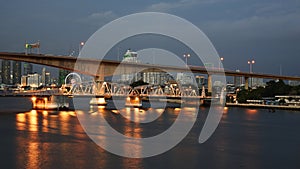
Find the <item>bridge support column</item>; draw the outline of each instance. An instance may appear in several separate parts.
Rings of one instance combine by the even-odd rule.
[[[96,93],[95,92],[94,90],[93,93],[94,94],[103,94],[105,93],[105,88],[103,86],[104,80],[104,76],[97,76],[95,77],[94,77],[96,92]]]
[[[246,77],[244,77],[245,81],[245,89],[248,90],[249,88],[249,77],[244,76]]]
[[[208,85],[208,93],[212,93],[212,75],[210,74],[208,74],[208,83],[207,81]]]

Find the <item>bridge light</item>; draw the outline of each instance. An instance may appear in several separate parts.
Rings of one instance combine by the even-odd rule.
[[[188,65],[188,61],[187,63],[189,57],[191,56],[188,52],[187,54],[183,54],[184,59],[185,57],[186,63],[186,67]]]
[[[85,42],[83,42],[83,41],[79,43],[78,51],[78,55],[80,52],[82,47],[84,46]]]
[[[255,60],[248,60],[248,62],[247,62],[249,65],[249,70],[250,68],[249,72],[252,73],[253,71],[253,66],[251,65],[255,64]]]
[[[25,46],[26,49],[32,48],[32,46],[30,44],[26,43]]]
[[[31,99],[34,103],[35,102],[37,98],[36,97],[32,97]]]

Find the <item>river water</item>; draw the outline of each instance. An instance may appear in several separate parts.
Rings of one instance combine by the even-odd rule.
[[[258,168],[265,168],[300,169],[300,112],[294,111],[277,110],[274,112],[270,112],[266,109],[228,108],[224,113],[220,123],[214,134],[203,144],[198,144],[198,138],[200,133],[209,109],[208,107],[200,107],[196,122],[190,132],[180,143],[170,150],[162,154],[147,158],[126,158],[115,155],[106,151],[93,142],[87,135],[80,124],[76,112],[70,111],[41,111],[31,110],[27,112],[17,113],[3,113],[3,108],[0,115],[0,131],[1,135],[0,144],[0,168],[26,168],[30,169],[41,168],[51,169],[54,168],[85,168],[89,169],[96,168],[106,168],[110,169],[119,168],[136,168],[175,169],[179,168],[190,169],[203,168],[207,169],[232,168],[247,168],[251,169]],[[121,133],[134,137],[145,137],[162,132],[171,126],[174,121],[178,116],[178,109],[174,108],[168,108],[165,110],[157,109],[161,114],[151,128],[149,125],[140,125],[126,119],[121,115],[116,113],[112,110],[101,109],[94,114],[102,113],[107,121]]]

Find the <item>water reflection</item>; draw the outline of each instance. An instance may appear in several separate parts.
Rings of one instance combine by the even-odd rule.
[[[299,151],[300,138],[298,134],[300,128],[299,124],[300,117],[298,113],[290,113],[282,112],[270,113],[266,110],[232,108],[224,109],[223,118],[215,133],[205,144],[198,144],[198,138],[209,109],[200,107],[197,121],[191,132],[179,145],[167,152],[156,157],[141,159],[122,158],[107,152],[93,143],[85,133],[76,116],[82,116],[88,120],[92,120],[97,123],[93,126],[98,138],[105,144],[109,144],[109,133],[100,118],[102,116],[120,133],[129,137],[140,138],[149,137],[161,133],[170,127],[181,111],[190,112],[185,117],[185,122],[194,117],[193,108],[183,108],[149,109],[150,113],[160,114],[157,119],[149,124],[138,123],[146,117],[147,110],[135,109],[107,110],[100,107],[95,107],[92,112],[86,111],[59,111],[33,111],[11,115],[3,115],[0,119],[1,132],[5,133],[0,141],[2,145],[1,149],[2,157],[11,156],[10,162],[14,164],[14,168],[83,168],[275,168],[284,165],[288,168],[295,168],[294,166],[299,165],[299,156],[294,155]],[[120,149],[140,155],[144,150],[140,142],[136,141],[134,150],[127,142],[119,145]],[[121,113],[132,115],[137,122],[132,121],[124,117]],[[1,168],[11,168],[2,165]],[[14,126],[8,125],[10,122]]]
[[[246,119],[249,120],[255,120],[259,117],[257,116],[258,110],[256,109],[247,109],[245,110],[246,112]]]
[[[117,110],[97,109],[94,107],[92,113],[91,108],[88,112],[77,111],[78,118],[86,131],[93,141],[102,147],[104,147],[111,152],[117,154],[131,154],[124,156],[137,157],[141,157],[144,152],[143,148],[153,145],[157,146],[162,146],[169,143],[168,147],[177,145],[177,140],[183,137],[186,129],[184,125],[187,124],[193,124],[197,116],[196,108],[186,107],[180,109],[168,108],[166,110],[161,108],[156,109],[152,108],[143,109],[141,108],[128,107]],[[151,142],[149,145],[149,140],[156,140],[151,136],[156,136],[165,138],[163,142]],[[173,130],[166,133],[163,132],[172,127]],[[176,135],[180,135],[182,137],[177,137]],[[181,118],[178,117],[180,113]],[[177,128],[173,126],[176,124]],[[167,138],[163,136],[168,135]],[[171,143],[176,142],[176,144]]]
[[[140,123],[149,123],[154,121],[159,118],[164,111],[164,109],[155,109],[151,108],[147,109],[135,108],[126,107],[126,108],[119,110],[119,113],[124,117],[129,120],[133,122]]]
[[[91,143],[90,139],[87,137],[79,124],[74,112],[70,111],[53,112],[33,110],[29,112],[16,114],[16,121],[15,123],[18,134],[15,139],[16,147],[17,160],[15,160],[16,168],[26,168],[30,169],[41,168],[58,168],[56,167],[69,168],[75,165],[81,166],[84,168],[89,168],[89,162],[83,160],[73,161],[73,159],[84,156],[90,153],[99,153],[99,151],[94,152],[90,150],[92,146],[94,151],[95,145]],[[99,161],[99,165],[105,165],[103,160]]]

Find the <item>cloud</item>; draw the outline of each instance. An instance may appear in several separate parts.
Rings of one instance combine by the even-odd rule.
[[[186,8],[192,6],[194,4],[199,3],[199,1],[195,0],[179,0],[181,1],[171,2],[161,2],[153,4],[147,7],[146,8],[144,11],[161,12],[170,12],[171,10],[175,10],[181,8]],[[213,1],[211,0],[205,0],[208,1]]]
[[[96,26],[102,26],[107,23],[117,18],[119,16],[112,11],[105,11],[101,12],[93,13],[88,16],[84,18],[80,19],[81,22],[90,24]]]
[[[245,16],[237,19],[224,18],[217,20],[206,21],[205,25],[206,29],[211,31],[232,33],[233,34],[239,34],[240,37],[251,38],[249,39],[256,38],[260,39],[263,38],[274,38],[290,36],[299,34],[300,30],[300,22],[298,22],[300,17],[300,12],[295,10],[288,11],[284,9],[281,9],[279,5],[272,5],[272,6],[253,9],[254,14],[249,16]]]
[[[183,5],[181,4],[175,3],[171,3],[161,2],[159,3],[153,4],[146,8],[145,11],[161,12],[168,12],[173,9],[175,9]]]
[[[115,15],[112,11],[107,11],[103,12],[93,13],[92,14],[88,16],[88,18],[96,20],[103,20],[103,19],[105,20],[112,19],[116,17],[116,13]]]
[[[213,5],[213,4],[225,2],[224,0],[177,0],[179,1],[171,2],[161,2],[153,4],[152,4],[144,9],[144,11],[149,12],[147,11],[156,12],[169,12],[179,10],[181,9],[186,10],[189,8],[199,5]],[[236,1],[238,0],[226,0],[226,2],[231,2]]]

